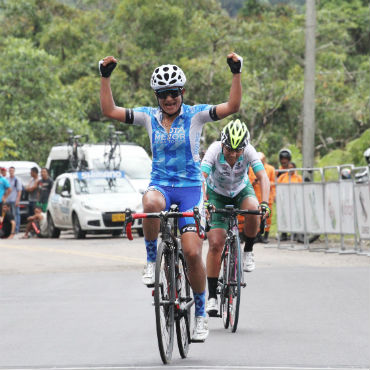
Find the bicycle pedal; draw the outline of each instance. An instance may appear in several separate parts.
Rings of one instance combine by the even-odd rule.
[[[154,283],[152,284],[145,284],[147,288],[154,288]],[[154,290],[153,291],[154,293]]]
[[[247,283],[242,283],[240,284],[242,287],[246,287],[247,285]]]

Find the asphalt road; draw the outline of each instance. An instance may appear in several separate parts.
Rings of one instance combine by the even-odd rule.
[[[142,237],[130,242],[126,239],[114,239],[106,237],[91,237],[78,241],[69,234],[58,240],[44,239],[0,241],[0,368],[27,369],[115,369],[140,368],[152,369],[162,367],[157,345],[151,291],[141,284],[141,273],[145,259],[145,254]],[[248,286],[242,291],[241,313],[237,334],[223,329],[221,319],[209,319],[210,335],[205,344],[192,344],[188,359],[181,360],[176,347],[170,368],[208,369],[368,369],[370,364],[370,280],[369,257],[363,256],[280,250],[257,245],[255,251],[257,267],[255,271],[247,275]]]

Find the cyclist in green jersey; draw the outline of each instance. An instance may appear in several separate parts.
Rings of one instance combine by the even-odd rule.
[[[246,125],[239,120],[235,120],[228,123],[224,128],[221,135],[221,140],[214,143],[209,147],[203,159],[201,168],[207,184],[207,192],[208,201],[217,208],[223,208],[227,205],[233,205],[242,210],[261,210],[266,212],[266,218],[270,212],[268,205],[270,183],[263,165],[255,149],[249,142],[249,132]],[[211,229],[208,233],[209,248],[207,256],[207,275],[209,294],[207,311],[210,316],[217,316],[218,307],[216,291],[221,261],[221,255],[226,236],[227,224],[222,215],[213,213]],[[244,224],[245,244],[243,256],[244,264],[244,271],[252,272],[255,267],[253,255],[253,246],[260,222],[260,216],[246,215]],[[248,170],[250,165],[261,185],[262,200],[259,205],[253,189],[248,177]]]

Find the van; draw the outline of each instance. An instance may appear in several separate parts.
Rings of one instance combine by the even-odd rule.
[[[131,181],[133,185],[139,192],[143,193],[147,187],[150,181],[151,166],[152,164],[151,160],[144,148],[135,144],[127,143],[123,143],[119,145],[119,149],[114,157],[114,164],[115,168],[108,168],[113,164],[108,162],[110,146],[103,144],[87,144],[81,145],[78,149],[78,154],[79,158],[84,164],[84,170],[101,170],[112,169],[124,171]],[[71,147],[65,144],[59,144],[51,148],[45,167],[49,170],[50,177],[54,179],[59,175],[70,171],[70,159]]]
[[[31,179],[30,171],[31,173],[31,168],[35,167],[38,168],[40,175],[40,168],[38,164],[34,162],[30,161],[0,161],[0,167],[3,167],[7,169],[7,177],[9,177],[9,168],[14,166],[15,170],[15,175],[22,183],[22,192],[19,207],[21,219],[21,224],[25,224],[28,216],[28,194],[25,190],[25,188],[28,184]]]

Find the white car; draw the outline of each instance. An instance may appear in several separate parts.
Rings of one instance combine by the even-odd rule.
[[[103,233],[118,236],[123,232],[124,218],[124,212],[126,208],[130,208],[133,212],[142,212],[142,196],[132,185],[125,175],[123,171],[91,171],[87,172],[66,173],[57,177],[50,194],[47,211],[49,236],[55,238],[59,237],[61,230],[67,230],[72,229],[76,238],[84,238],[87,233]],[[143,234],[142,223],[136,221],[132,228],[136,229],[141,237]]]
[[[124,172],[129,178],[133,186],[143,194],[149,184],[152,164],[151,160],[144,148],[134,144],[122,143],[117,148],[117,153],[115,153],[119,170]],[[79,156],[84,162],[89,171],[105,171],[114,167],[107,167],[106,158],[107,150],[110,148],[103,144],[85,144],[80,147],[78,152]],[[49,171],[51,178],[55,179],[60,174],[68,172],[70,168],[69,156],[71,152],[71,148],[67,145],[63,144],[59,144],[51,148],[46,164],[46,167]]]

